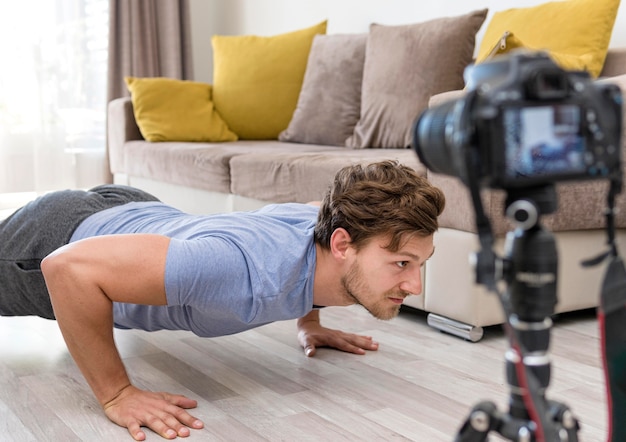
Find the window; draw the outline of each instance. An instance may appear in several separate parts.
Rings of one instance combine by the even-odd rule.
[[[0,194],[36,193],[63,188],[87,188],[105,181],[105,140],[108,25],[108,0],[22,0],[14,2],[1,2],[0,7],[0,56],[3,61],[0,71]]]

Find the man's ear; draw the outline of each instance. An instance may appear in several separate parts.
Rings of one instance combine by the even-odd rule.
[[[348,232],[343,228],[338,228],[331,234],[330,245],[331,252],[337,259],[345,259],[346,253],[351,245],[351,238]]]

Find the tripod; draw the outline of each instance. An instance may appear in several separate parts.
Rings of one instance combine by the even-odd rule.
[[[551,320],[557,300],[556,296],[558,256],[554,236],[540,225],[540,215],[556,211],[556,193],[553,185],[520,194],[508,193],[506,215],[516,226],[515,230],[508,233],[505,245],[505,257],[499,260],[492,252],[482,259],[499,261],[491,263],[481,262],[479,253],[477,267],[477,281],[488,280],[480,272],[501,269],[499,277],[507,286],[505,293],[500,296],[507,319],[505,324],[510,346],[505,355],[507,381],[510,388],[509,412],[500,412],[492,401],[483,401],[474,406],[458,433],[455,442],[485,441],[492,430],[512,441],[529,442],[564,442],[578,441],[579,423],[566,405],[546,399],[545,393],[549,384],[551,371],[549,355]]]

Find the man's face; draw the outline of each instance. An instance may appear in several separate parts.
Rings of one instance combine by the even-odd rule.
[[[413,235],[397,252],[391,252],[383,247],[388,244],[388,238],[374,238],[365,246],[358,251],[352,249],[351,257],[352,261],[346,273],[342,278],[342,283],[347,295],[353,302],[361,305],[377,318],[385,320],[390,319],[398,315],[402,302],[406,296],[420,294],[422,290],[421,269],[425,262],[434,253],[433,236],[423,237]]]

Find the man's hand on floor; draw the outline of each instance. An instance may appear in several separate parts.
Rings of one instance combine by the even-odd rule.
[[[318,347],[328,347],[351,353],[363,355],[368,351],[376,351],[378,348],[378,343],[373,341],[372,337],[348,333],[338,330],[330,329],[322,326],[318,320],[308,320],[301,318],[298,322],[298,339],[305,352],[306,356],[310,357],[314,356]]]
[[[186,410],[197,406],[197,402],[184,396],[165,393],[157,393],[141,390],[129,385],[115,398],[103,406],[106,415],[111,421],[127,429],[133,438],[138,441],[146,440],[146,434],[140,427],[146,427],[167,439],[174,439],[178,437],[188,437],[191,429],[201,429],[204,425],[201,421],[189,414]]]

